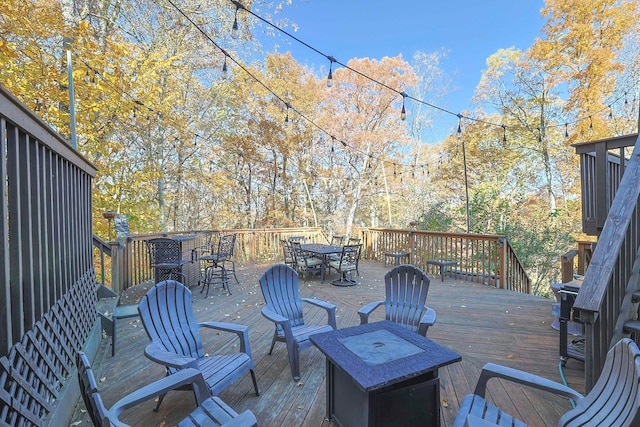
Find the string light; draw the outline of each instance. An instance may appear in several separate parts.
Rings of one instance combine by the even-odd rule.
[[[286,129],[289,125],[289,111],[290,107],[289,103],[286,103],[286,116],[284,122],[284,126]]]
[[[405,100],[406,96],[407,96],[405,92],[401,92],[402,98],[402,104],[401,115],[401,119],[402,121],[406,120]]]
[[[305,43],[278,27],[269,22],[245,8],[242,4],[235,0],[230,0],[236,7],[236,14],[238,9],[242,9],[306,46],[329,59],[331,63],[330,71],[334,62],[339,64],[353,72],[403,96],[403,105],[406,97],[407,97],[431,107],[447,113],[455,115],[459,118],[458,127],[458,138],[461,138],[461,126],[462,114],[455,114],[449,111],[416,98],[399,91],[362,73],[343,64],[334,58],[326,55]],[[282,98],[256,77],[240,63],[233,58],[212,39],[209,35],[170,0],[167,1],[179,12],[215,46],[225,54],[225,65],[228,58],[238,65],[244,71],[258,83],[270,92],[279,100],[283,102]],[[301,117],[326,134],[330,134],[322,128],[302,113],[294,109]],[[470,120],[496,127],[501,126],[494,123],[470,117],[465,117]],[[348,147],[352,150],[365,154],[356,147],[349,146],[346,142],[340,141],[344,147]],[[284,121],[288,123],[288,109],[293,107],[287,103],[287,116]],[[379,161],[389,163],[389,161],[380,158]],[[578,119],[573,122],[577,122],[585,119]],[[614,103],[623,97],[620,96]]]
[[[506,125],[503,124],[502,126],[503,132],[503,143],[506,143],[507,142],[506,133]]]
[[[593,125],[592,116],[589,116],[590,123],[589,127],[589,131],[592,132],[593,132]]]
[[[333,83],[332,66],[336,59],[331,56],[329,56],[328,58],[330,62],[330,66],[328,75],[327,80],[327,87],[332,87],[334,82]]]
[[[462,116],[463,115],[459,114],[457,116],[459,120],[458,119],[457,137],[459,139],[461,138],[462,134],[462,130],[461,126]]]
[[[234,40],[239,38],[239,33],[237,17],[239,8],[238,4],[236,4],[236,8],[235,13],[233,25],[232,24],[231,36]]]
[[[227,51],[223,51],[224,55],[224,60],[222,68],[222,75],[223,79],[227,79],[229,74],[228,71],[227,60],[228,54],[225,52]]]
[[[565,122],[564,127],[565,125],[565,135],[564,133],[565,139],[569,139],[568,127],[568,123]]]

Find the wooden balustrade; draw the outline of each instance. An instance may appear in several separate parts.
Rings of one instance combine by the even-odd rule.
[[[602,230],[581,287],[573,307],[574,312],[585,325],[585,381],[587,392],[592,388],[600,373],[613,336],[615,326],[630,277],[640,242],[639,228],[640,218],[637,207],[640,194],[640,139],[637,134],[576,145],[576,150],[581,156],[583,186],[584,232],[596,232]],[[633,153],[627,160],[624,156],[624,147],[634,146]],[[612,158],[618,159],[612,163]]]
[[[215,244],[221,234],[236,233],[236,239],[234,261],[239,263],[258,262],[271,262],[282,259],[280,240],[295,236],[304,236],[308,242],[321,242],[326,243],[326,237],[320,228],[308,227],[300,228],[244,229],[229,229],[190,231],[132,236],[111,242],[111,264],[112,288],[116,293],[154,278],[146,245],[147,240],[159,237],[173,237],[179,235],[194,235],[191,246],[201,251],[208,244]],[[188,269],[197,269],[196,265],[185,267]],[[188,270],[187,274],[197,274]]]
[[[410,262],[425,271],[430,271],[426,260],[435,259],[453,260],[458,263],[455,273],[458,278],[493,285],[497,287],[530,294],[531,282],[506,236],[434,232],[411,230],[402,230],[375,228],[361,230],[363,238],[365,258],[383,262],[384,251],[410,252]]]
[[[0,86],[0,237],[0,425],[25,425],[52,426],[67,425],[79,397],[77,382],[71,382],[75,368],[75,351],[82,349],[93,357],[101,336],[96,312],[97,290],[92,251],[92,233],[91,190],[97,169],[68,144],[66,140],[36,116],[6,90]]]

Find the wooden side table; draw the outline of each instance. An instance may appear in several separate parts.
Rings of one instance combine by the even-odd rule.
[[[442,283],[444,280],[444,269],[447,267],[457,266],[457,261],[447,260],[436,259],[426,260],[426,265],[432,265],[439,266],[439,269]]]
[[[400,262],[400,259],[407,258],[407,262],[409,262],[409,258],[410,254],[406,252],[385,252],[384,254],[384,258],[385,268],[387,265],[387,258],[394,258],[394,266],[398,266]]]

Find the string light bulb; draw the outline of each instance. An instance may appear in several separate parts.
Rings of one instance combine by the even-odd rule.
[[[506,143],[507,142],[506,133],[506,125],[503,124],[502,126],[503,132],[503,140],[502,138],[503,143]]]
[[[565,125],[565,135],[564,133],[565,139],[569,140],[567,139],[569,139],[568,127],[568,123],[563,124]]]
[[[330,62],[330,67],[327,79],[327,84],[326,84],[328,88],[332,87],[334,82],[333,81],[332,67],[333,63],[337,60],[331,56],[328,57],[328,58]]]
[[[226,52],[222,52],[224,53],[224,60],[222,68],[222,75],[223,79],[227,79],[228,78],[228,74],[227,57],[228,56]]]
[[[401,116],[401,120],[404,121],[406,120],[406,112],[405,105],[406,93],[402,92],[401,91],[402,99],[402,103]]]
[[[289,110],[290,106],[287,102],[286,104],[286,108],[287,108],[286,112],[286,116],[284,122],[284,127],[287,128],[288,128],[290,120],[289,119]]]
[[[593,125],[592,116],[589,116],[590,123],[589,127],[589,131],[592,132],[593,132]]]
[[[233,26],[232,24],[231,37],[234,39],[238,39],[239,37],[239,31],[237,18],[238,12],[239,7],[236,4],[236,9],[234,19]]]
[[[457,134],[457,138],[460,139],[461,139],[462,133],[461,124],[462,116],[463,115],[459,114],[457,116],[459,120],[458,123]]]

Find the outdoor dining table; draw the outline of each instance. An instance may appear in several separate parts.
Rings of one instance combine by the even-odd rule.
[[[342,246],[336,246],[327,244],[317,243],[312,243],[308,244],[302,244],[301,247],[302,250],[308,252],[321,256],[323,261],[321,267],[321,281],[324,281],[325,273],[328,266],[328,256],[332,254],[341,254],[343,249]]]

